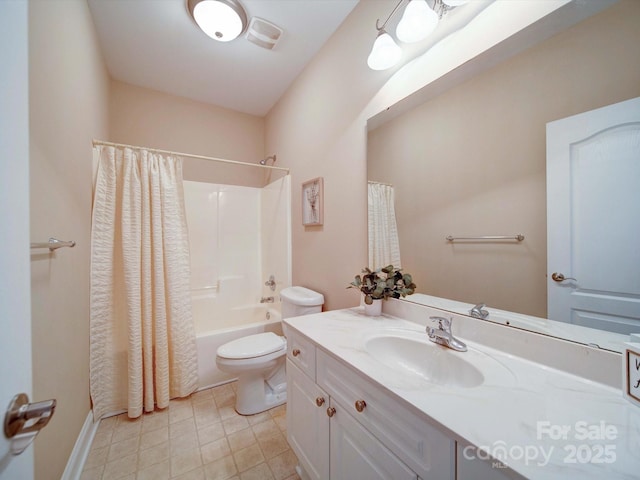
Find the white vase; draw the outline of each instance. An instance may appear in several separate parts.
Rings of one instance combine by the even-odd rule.
[[[365,314],[365,315],[370,316],[380,316],[381,314],[382,303],[382,299],[374,299],[372,304],[370,305],[364,304]]]

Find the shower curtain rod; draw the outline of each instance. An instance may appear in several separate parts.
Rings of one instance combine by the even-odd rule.
[[[165,150],[130,145],[97,140],[93,140],[93,146],[97,145],[119,147],[137,149],[144,149],[152,152],[185,157],[196,159],[211,161],[215,161],[223,163],[234,164],[245,166],[250,166],[282,171],[286,172],[286,175],[290,173],[289,168],[262,165],[258,163],[254,164],[252,163],[226,159],[176,152]]]

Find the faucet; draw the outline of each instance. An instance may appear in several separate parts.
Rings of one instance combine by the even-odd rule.
[[[452,319],[447,319],[443,317],[433,316],[429,319],[438,323],[438,327],[430,326],[426,326],[426,331],[430,340],[434,342],[460,352],[464,352],[467,351],[467,347],[464,343],[453,336],[451,330]]]
[[[483,308],[487,305],[483,304],[476,304],[470,311],[469,309],[469,313],[472,317],[482,319],[486,319],[489,315],[489,311]]]
[[[274,303],[274,297],[272,296],[268,296],[270,297],[261,297],[260,302],[261,303]]]
[[[265,286],[267,286],[272,290],[270,291],[275,291],[276,285],[274,275],[270,275],[268,280],[265,282]]]

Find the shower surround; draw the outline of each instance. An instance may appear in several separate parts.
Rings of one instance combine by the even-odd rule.
[[[191,294],[198,352],[198,376],[200,389],[226,382],[234,379],[216,368],[215,357],[217,347],[231,340],[255,333],[270,331],[281,334],[279,290],[291,284],[290,201],[290,176],[287,175],[261,188],[190,181],[183,181],[191,258]],[[271,274],[275,276],[276,290],[272,291],[265,284]],[[274,303],[260,303],[260,298],[274,296]]]

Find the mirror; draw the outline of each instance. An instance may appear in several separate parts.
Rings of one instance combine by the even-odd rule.
[[[640,59],[635,48],[640,44],[640,3],[623,0],[593,16],[395,117],[384,112],[370,120],[367,149],[368,181],[393,185],[402,264],[403,270],[412,274],[419,292],[431,296],[408,297],[408,301],[439,302],[444,309],[466,314],[475,303],[486,303],[492,320],[543,333],[619,351],[628,336],[547,320],[546,123],[631,98],[640,96]],[[523,241],[503,240],[496,241],[446,242],[446,236],[520,235],[525,237]],[[388,121],[379,117],[388,114]]]

